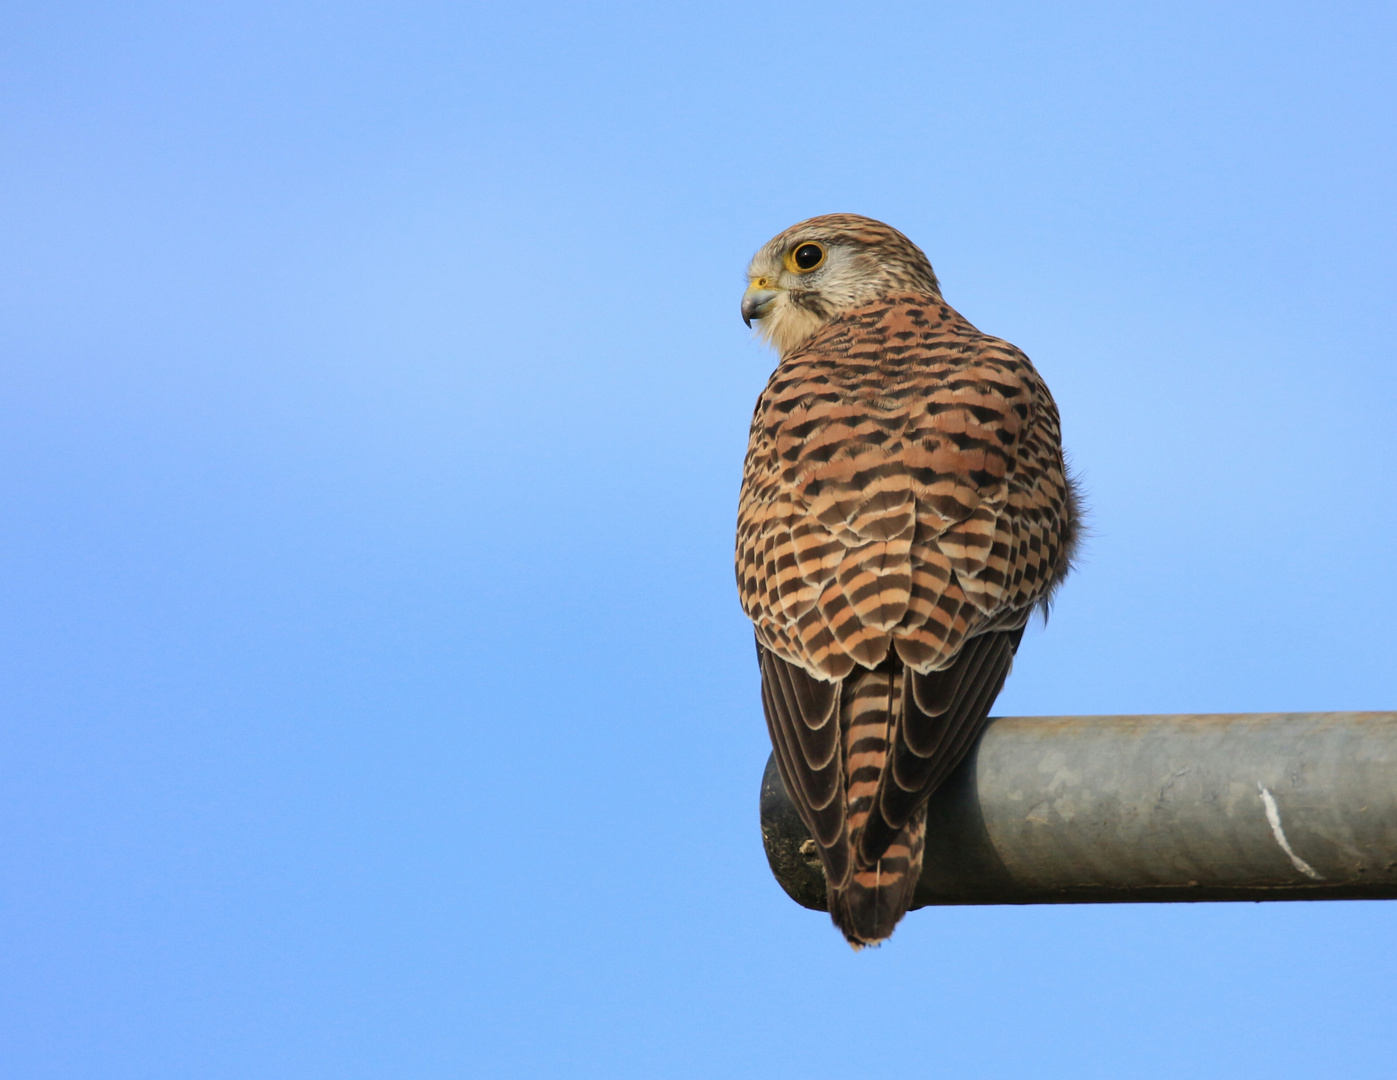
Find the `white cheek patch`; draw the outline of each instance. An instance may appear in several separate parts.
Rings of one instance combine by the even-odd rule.
[[[806,341],[820,328],[824,320],[805,309],[791,303],[787,295],[779,298],[770,314],[761,320],[759,325],[761,333],[778,351],[784,358]]]

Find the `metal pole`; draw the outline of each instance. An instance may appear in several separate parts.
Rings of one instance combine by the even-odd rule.
[[[1341,899],[1397,899],[1397,712],[998,718],[991,721],[974,752],[929,802],[925,862],[913,905]],[[824,881],[811,841],[769,759],[760,794],[763,839],[773,873],[790,897],[807,908],[825,910]]]

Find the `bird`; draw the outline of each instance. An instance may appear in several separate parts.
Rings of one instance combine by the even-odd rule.
[[[854,214],[827,214],[794,224],[761,247],[751,259],[740,313],[780,355],[754,410],[740,489],[735,558],[739,600],[755,631],[764,714],[781,780],[814,840],[825,875],[830,916],[854,950],[886,941],[911,904],[924,854],[927,799],[969,753],[1002,689],[1030,616],[1043,613],[1070,570],[1080,530],[1081,502],[1063,456],[1059,411],[1043,379],[1022,351],[979,330],[946,303],[928,257],[902,233],[880,221]]]

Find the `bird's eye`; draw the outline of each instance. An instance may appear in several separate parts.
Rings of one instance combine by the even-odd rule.
[[[824,261],[826,254],[824,247],[818,243],[808,242],[796,247],[789,257],[791,268],[804,272],[808,272],[818,267]]]

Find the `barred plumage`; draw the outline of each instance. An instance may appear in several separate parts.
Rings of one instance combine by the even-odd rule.
[[[741,601],[756,630],[766,716],[783,781],[817,840],[826,871],[832,917],[855,947],[885,939],[909,905],[921,863],[926,799],[971,747],[1006,676],[1030,611],[1046,602],[1068,569],[1076,529],[1077,503],[1063,462],[1058,414],[1050,393],[1026,356],[1008,343],[982,334],[944,302],[929,262],[911,242],[887,225],[852,215],[830,215],[802,222],[776,237],[754,257],[743,310],[781,350],[781,360],[756,406],[744,469],[737,533],[736,568]]]

